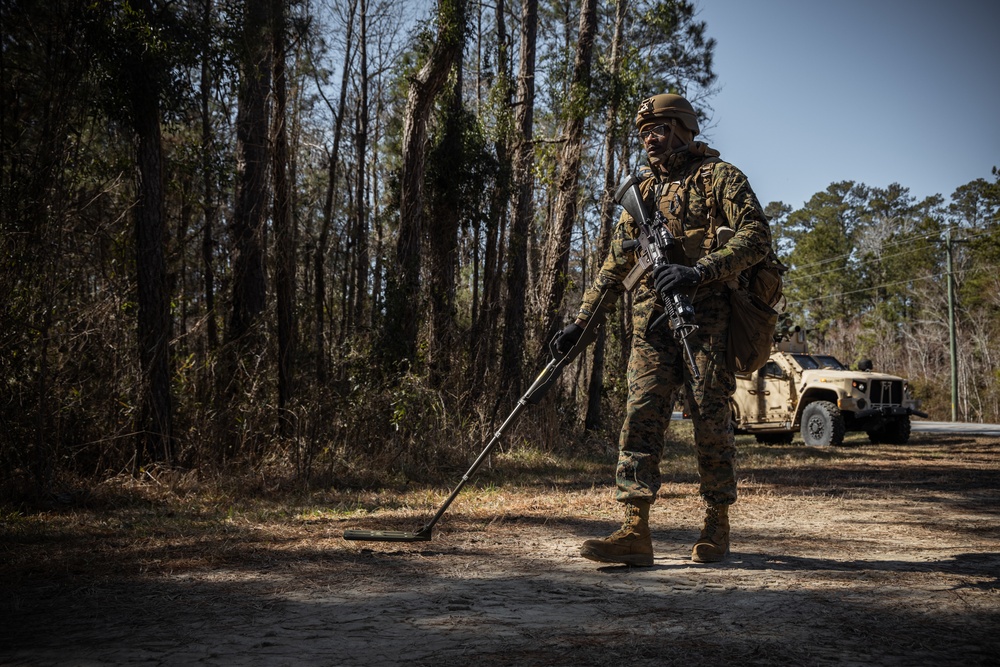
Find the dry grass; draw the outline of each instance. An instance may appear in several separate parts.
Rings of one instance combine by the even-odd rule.
[[[153,471],[141,478],[115,477],[96,487],[73,486],[71,479],[42,504],[0,508],[0,576],[7,593],[0,601],[0,664],[120,663],[147,660],[176,664],[268,663],[295,664],[304,655],[344,654],[348,664],[399,664],[402,655],[414,664],[603,664],[620,659],[621,638],[640,655],[667,664],[871,664],[982,664],[995,655],[998,525],[1000,501],[1000,443],[981,438],[916,437],[904,447],[872,446],[855,439],[846,447],[763,446],[740,437],[740,502],[733,508],[739,542],[732,562],[717,568],[693,568],[687,557],[700,515],[691,438],[681,422],[668,445],[662,467],[665,480],[651,517],[658,565],[643,571],[600,567],[576,557],[579,541],[614,529],[621,517],[613,496],[614,453],[604,444],[585,441],[580,458],[566,458],[526,446],[507,447],[484,466],[437,526],[432,544],[375,544],[342,540],[344,528],[413,530],[425,524],[466,470],[458,469],[443,483],[425,484],[394,480],[379,489],[303,488],[289,480]],[[524,636],[534,637],[532,658],[521,655]]]
[[[29,508],[7,505],[0,508],[0,576],[9,581],[25,577],[82,574],[97,577],[213,566],[242,559],[265,560],[269,551],[302,548],[314,541],[336,538],[344,527],[410,530],[418,528],[434,513],[465,470],[459,470],[441,486],[401,482],[379,489],[295,489],[295,485],[258,479],[203,478],[193,473],[152,470],[139,479],[121,475],[91,487],[72,487],[68,482],[48,500]],[[934,484],[934,475],[948,475],[948,486],[955,487],[954,474],[967,476],[968,489],[950,488],[941,494],[974,493],[982,477],[995,476],[1000,467],[989,439],[916,437],[905,447],[868,446],[861,438],[849,437],[848,446],[835,448],[761,445],[740,435],[739,480],[742,512],[781,497],[890,497],[919,492]],[[614,521],[620,511],[613,499],[614,455],[608,451],[585,458],[563,458],[525,446],[497,452],[476,474],[441,522],[454,528],[487,526],[508,521],[587,518]],[[662,463],[663,481],[657,511],[672,505],[680,513],[697,513],[697,475],[688,423],[676,424]],[[919,481],[908,462],[923,461]]]

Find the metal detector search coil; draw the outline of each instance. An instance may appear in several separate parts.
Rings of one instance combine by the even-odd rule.
[[[425,528],[417,532],[395,531],[363,530],[352,529],[344,531],[343,537],[347,540],[362,541],[412,542],[425,541],[431,541],[431,530]]]

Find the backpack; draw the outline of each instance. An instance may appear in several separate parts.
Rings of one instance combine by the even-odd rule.
[[[727,349],[727,366],[735,373],[751,373],[762,367],[769,358],[778,318],[776,307],[783,298],[783,275],[788,269],[780,262],[772,246],[763,260],[741,272],[730,294],[731,313]],[[712,164],[703,164],[699,169],[704,184],[706,201],[713,229],[718,230],[717,220],[718,208],[712,185]]]
[[[775,308],[783,298],[783,284],[782,275],[789,269],[779,260],[772,247],[764,259],[757,264],[747,269],[740,275],[739,282],[741,287],[757,297],[771,308]]]

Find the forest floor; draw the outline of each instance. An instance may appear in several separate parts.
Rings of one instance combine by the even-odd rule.
[[[183,480],[117,480],[87,494],[65,491],[47,509],[0,509],[0,665],[623,665],[994,665],[1000,652],[1000,441],[988,438],[916,434],[907,446],[873,446],[856,439],[847,447],[761,446],[741,437],[740,500],[732,509],[733,548],[727,563],[700,566],[689,559],[701,516],[690,445],[673,443],[664,462],[665,482],[651,515],[656,560],[652,568],[601,566],[577,555],[582,540],[610,533],[620,522],[620,507],[612,500],[613,451],[587,465],[512,451],[499,454],[443,516],[430,543],[347,542],[341,537],[345,528],[417,530],[443,501],[448,489],[400,487],[376,493],[331,491],[257,499],[211,492]]]

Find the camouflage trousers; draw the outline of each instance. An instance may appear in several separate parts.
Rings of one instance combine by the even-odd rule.
[[[696,305],[696,322],[700,328],[688,338],[701,376],[701,380],[695,383],[682,346],[664,324],[652,331],[636,328],[627,376],[629,391],[626,415],[620,436],[616,500],[643,499],[653,502],[661,485],[660,463],[664,446],[664,437],[678,392],[683,390],[693,424],[700,480],[700,495],[712,504],[732,504],[736,499],[734,435],[729,401],[735,390],[735,375],[726,366],[726,348],[730,309],[727,295],[711,295]]]

